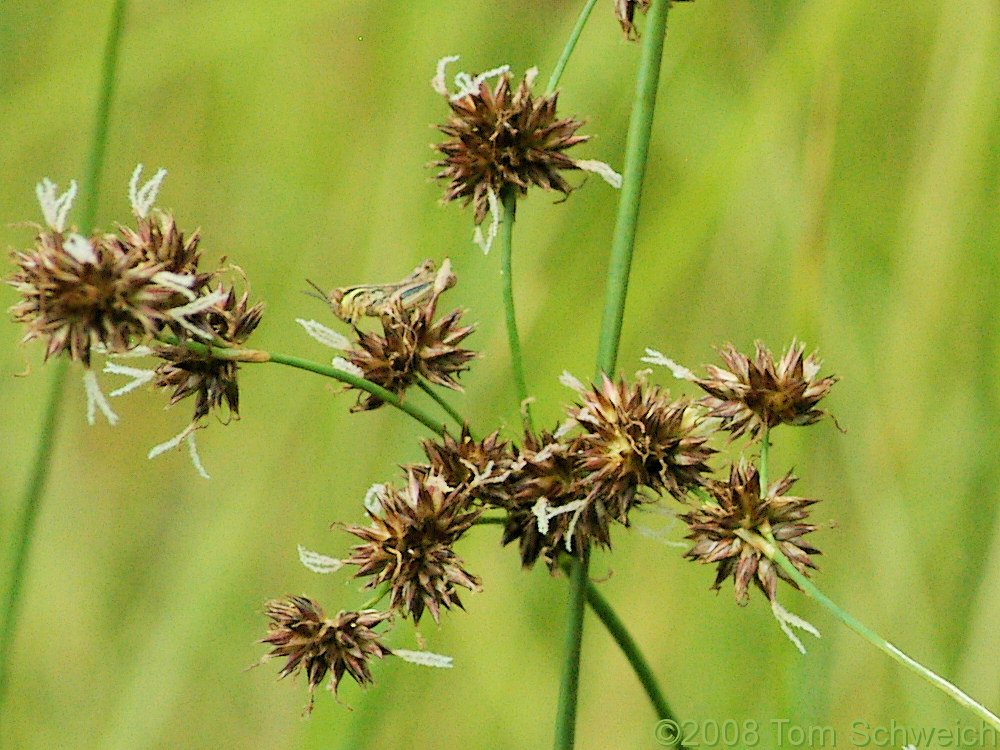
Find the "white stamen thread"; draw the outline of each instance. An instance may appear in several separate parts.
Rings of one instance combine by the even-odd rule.
[[[62,195],[57,195],[57,185],[46,177],[36,185],[36,195],[39,201],[43,215],[48,226],[56,231],[61,232],[65,230],[67,217],[77,192],[77,184],[75,180],[71,180],[69,188]]]
[[[484,254],[488,254],[493,242],[497,235],[503,211],[497,195],[493,188],[489,187],[487,190],[487,198],[489,206],[489,211],[490,221],[487,233],[484,235],[480,226],[475,226],[473,239],[474,243],[482,249]]]
[[[618,173],[608,164],[597,160],[576,160],[575,165],[582,170],[596,174],[615,189],[620,189],[622,185],[622,176]]]
[[[96,373],[90,369],[84,371],[83,379],[86,397],[86,415],[88,424],[93,425],[96,419],[96,411],[99,407],[111,426],[117,424],[119,418],[112,410],[100,387]]]
[[[161,168],[156,172],[153,178],[148,181],[140,188],[138,184],[143,165],[139,163],[133,172],[129,184],[129,200],[134,213],[139,218],[146,218],[157,196],[158,191],[163,180],[166,175],[166,170]]]
[[[193,301],[197,298],[196,294],[189,288],[194,284],[195,276],[188,274],[181,274],[165,271],[159,271],[151,277],[153,282],[178,292],[185,296],[188,300]]]
[[[646,356],[642,357],[641,361],[646,363],[664,366],[670,369],[675,378],[693,381],[697,378],[691,370],[678,364],[661,353],[650,348],[645,348]]]
[[[339,356],[332,359],[332,366],[336,369],[346,372],[360,378],[364,379],[364,373],[362,369],[353,363],[342,357]]]
[[[328,574],[339,570],[343,565],[343,561],[320,554],[309,550],[298,544],[297,548],[300,562],[308,569],[313,572],[321,574]]]
[[[580,393],[584,392],[585,389],[581,381],[566,370],[565,369],[559,377],[559,383],[567,387]]]
[[[425,651],[417,651],[398,649],[393,649],[392,653],[396,656],[407,662],[423,666],[439,668],[453,668],[453,657],[433,653]]]
[[[298,318],[294,320],[303,327],[309,336],[325,346],[338,350],[345,351],[351,348],[349,340],[341,334],[314,320],[306,320]]]
[[[447,65],[460,59],[460,56],[456,55],[452,56],[445,56],[438,60],[436,68],[436,73],[431,82],[431,86],[435,92],[443,96],[449,96],[446,83],[446,74],[445,70]]]
[[[212,340],[213,335],[198,328],[187,320],[186,316],[193,315],[204,311],[225,300],[228,295],[221,288],[189,303],[170,310],[168,314],[175,320],[192,333],[207,340]]]
[[[377,483],[371,486],[366,493],[363,502],[364,507],[371,515],[376,516],[381,512],[382,508],[381,499],[384,495],[386,490],[385,484]]]
[[[779,624],[782,630],[802,654],[806,654],[806,649],[800,640],[791,628],[794,627],[809,633],[817,638],[821,637],[819,632],[813,625],[801,618],[789,612],[774,599],[771,603],[772,613]]]
[[[121,375],[132,378],[131,381],[111,392],[108,397],[116,397],[130,392],[151,381],[156,374],[156,370],[141,368],[137,368],[120,365],[110,360],[105,363],[103,372],[111,374]]]
[[[97,255],[89,240],[81,235],[72,232],[67,238],[63,245],[64,250],[79,263],[84,264],[96,265],[98,261]]]
[[[198,454],[196,443],[194,437],[197,430],[197,425],[193,423],[185,428],[182,432],[170,439],[152,448],[148,454],[148,458],[152,459],[171,449],[176,448],[184,441],[188,442],[189,456],[197,472],[206,479],[210,479],[210,476],[205,469]]]

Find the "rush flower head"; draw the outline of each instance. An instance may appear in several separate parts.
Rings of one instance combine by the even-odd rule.
[[[239,416],[238,363],[232,359],[215,356],[211,347],[194,349],[182,341],[176,345],[164,345],[157,348],[156,353],[163,361],[156,370],[156,386],[174,389],[170,402],[171,406],[191,395],[195,395],[194,423],[214,409],[220,409],[224,402],[232,416]],[[198,330],[211,333],[211,342],[232,349],[244,343],[260,322],[264,309],[264,303],[249,306],[249,288],[238,298],[234,289],[221,285],[211,296],[212,304],[192,316],[188,322]]]
[[[473,203],[476,225],[480,225],[505,190],[524,195],[532,184],[568,195],[573,189],[561,174],[562,170],[582,169],[599,173],[612,184],[620,187],[620,177],[604,163],[574,159],[564,152],[591,137],[576,134],[584,122],[573,118],[559,118],[556,113],[558,93],[533,95],[532,87],[538,69],[530,69],[515,87],[507,65],[474,77],[461,73],[456,77],[459,91],[451,95],[445,84],[445,66],[458,58],[450,57],[440,61],[433,85],[436,91],[447,98],[451,112],[448,122],[437,127],[448,139],[434,147],[444,157],[431,165],[440,168],[437,178],[447,181],[443,202],[461,199],[465,205]],[[497,82],[491,86],[487,80],[494,77]]]
[[[456,390],[462,390],[455,377],[468,368],[468,363],[480,354],[458,346],[474,329],[474,325],[462,326],[458,323],[464,311],[457,309],[435,321],[436,306],[441,293],[454,284],[455,278],[450,272],[450,265],[446,260],[439,271],[430,296],[419,306],[409,307],[401,300],[395,299],[379,316],[383,334],[356,329],[358,348],[345,353],[344,358],[360,372],[362,377],[396,394],[401,394],[421,376],[432,383]],[[369,410],[381,406],[383,401],[367,393],[354,410]]]
[[[508,482],[514,457],[509,442],[499,440],[499,429],[481,441],[476,441],[471,438],[467,427],[463,427],[462,433],[457,440],[446,432],[441,441],[425,440],[423,445],[429,464],[425,467],[412,467],[416,470],[437,474],[452,489],[464,489],[470,497],[491,506],[504,507],[509,496]]]
[[[617,384],[603,374],[601,385],[581,392],[581,402],[568,410],[569,418],[587,431],[577,439],[582,466],[587,475],[585,484],[591,497],[599,497],[612,517],[627,526],[629,510],[642,499],[636,493],[643,485],[657,492],[667,492],[683,501],[689,489],[704,484],[703,474],[711,471],[706,462],[715,451],[707,446],[708,434],[700,428],[698,410],[686,399],[671,400],[668,394],[655,386],[639,382],[629,387],[622,379]]]
[[[386,488],[381,495],[379,513],[368,512],[373,524],[369,526],[348,525],[345,530],[363,540],[343,563],[359,566],[355,577],[371,576],[365,588],[374,588],[387,581],[391,587],[391,608],[409,615],[418,623],[426,607],[435,621],[439,623],[440,607],[462,606],[457,589],[461,587],[477,592],[481,590],[481,580],[463,569],[463,562],[451,548],[475,522],[481,511],[469,507],[465,491],[449,489],[438,474],[419,475],[411,469],[405,489]]]
[[[818,500],[785,495],[796,479],[789,475],[771,484],[762,498],[758,469],[742,460],[732,466],[728,482],[714,483],[710,489],[711,501],[680,516],[690,529],[687,538],[695,543],[685,556],[703,563],[717,563],[717,575],[712,588],[718,590],[727,578],[734,577],[736,601],[742,605],[748,601],[748,585],[752,580],[772,602],[776,601],[777,579],[782,578],[797,587],[793,580],[772,560],[773,548],[767,537],[772,536],[783,554],[804,574],[815,565],[808,555],[821,553],[801,537],[817,528],[805,522],[809,507]]]
[[[571,443],[547,431],[537,434],[527,433],[513,467],[510,496],[506,503],[507,514],[502,540],[504,545],[518,540],[522,565],[529,569],[541,557],[552,571],[558,568],[559,550],[578,555],[592,543],[610,547],[610,518],[599,503],[588,502],[580,483],[583,476],[578,455]]]
[[[373,628],[393,615],[389,612],[379,612],[375,610],[353,611],[341,611],[332,619],[326,617],[320,605],[304,597],[290,596],[282,600],[273,600],[267,603],[264,613],[273,621],[269,623],[269,634],[258,642],[271,646],[270,652],[263,657],[260,663],[273,658],[288,657],[278,677],[305,671],[310,695],[306,713],[312,711],[315,689],[328,673],[332,673],[328,688],[335,694],[345,672],[363,687],[374,682],[367,661],[373,657],[381,658],[393,652],[379,641],[380,636]]]
[[[676,376],[694,382],[709,394],[700,401],[708,410],[708,416],[719,417],[723,429],[730,430],[732,440],[746,432],[755,439],[765,427],[773,427],[782,423],[799,426],[813,424],[830,413],[816,408],[817,403],[829,393],[838,376],[817,378],[821,364],[815,353],[803,358],[805,345],[794,340],[780,361],[776,362],[772,354],[760,341],[756,342],[756,353],[753,359],[737,351],[731,343],[718,350],[728,369],[706,365],[707,377],[702,379],[654,351],[648,349],[643,361],[669,366]]]

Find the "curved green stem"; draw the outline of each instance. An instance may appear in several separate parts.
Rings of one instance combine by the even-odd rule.
[[[417,380],[417,385],[454,420],[461,430],[463,427],[468,429],[468,422],[462,417],[460,413],[456,410],[427,382],[421,378]],[[470,431],[470,436],[474,441],[475,438]]]
[[[650,666],[636,643],[619,617],[594,584],[588,580],[586,586],[587,603],[602,622],[628,660],[647,695],[659,719],[677,720],[661,690]],[[683,750],[684,745],[679,743],[673,746]]]
[[[499,230],[499,237],[501,257],[501,270],[502,292],[511,362],[522,422],[526,429],[531,429],[531,414],[516,319],[514,303],[512,277],[512,234],[516,210],[516,195],[513,190],[504,189],[500,195],[503,212]]]
[[[338,380],[365,391],[372,395],[409,415],[440,436],[444,435],[445,426],[418,407],[403,401],[393,393],[365,379],[344,371],[291,355],[269,352],[266,361],[298,368]],[[217,355],[217,350],[213,350],[213,355]]]
[[[68,361],[62,356],[54,365],[47,402],[44,408],[36,451],[24,493],[18,529],[13,537],[13,564],[0,633],[0,721],[3,714],[3,702],[7,685],[7,668],[16,625],[24,577],[26,572],[32,538],[47,480],[60,416]],[[89,234],[94,224],[100,178],[105,159],[109,116],[116,80],[118,54],[120,49],[126,0],[116,0],[113,6],[104,53],[98,103],[96,108],[94,130],[79,205],[81,219],[79,225],[85,234]]]
[[[1000,718],[954,685],[907,655],[838,606],[821,592],[812,582],[795,567],[781,551],[772,534],[768,532],[764,537],[770,547],[765,553],[788,574],[805,593],[822,605],[841,622],[875,647],[943,692],[961,705],[969,709],[996,730],[1000,731]]]
[[[641,196],[641,189],[646,166],[670,0],[653,0],[647,16],[626,146],[622,188],[618,206],[607,275],[605,304],[600,332],[596,366],[596,380],[604,373],[613,373],[616,363]],[[567,637],[555,735],[555,750],[570,750],[574,741],[580,652],[586,584],[588,579],[588,558],[585,554],[582,559],[573,558],[567,619]]]
[[[590,15],[598,0],[588,0],[580,14],[547,85],[546,94],[552,94],[555,90]]]

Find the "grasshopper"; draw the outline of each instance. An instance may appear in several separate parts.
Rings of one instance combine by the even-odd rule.
[[[411,309],[418,306],[438,291],[442,291],[454,284],[455,277],[450,274],[450,261],[446,258],[439,272],[433,260],[427,259],[400,282],[384,284],[358,285],[335,288],[327,295],[313,282],[306,280],[317,292],[316,296],[327,302],[334,314],[345,322],[355,325],[361,317],[378,317],[398,301],[404,309]]]

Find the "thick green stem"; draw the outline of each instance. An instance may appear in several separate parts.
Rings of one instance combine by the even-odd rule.
[[[838,606],[821,592],[807,577],[801,573],[781,551],[772,534],[768,532],[765,537],[770,547],[765,553],[787,573],[806,594],[821,604],[841,622],[875,647],[949,696],[959,704],[969,709],[996,730],[1000,731],[1000,717],[998,717],[957,687],[907,655]]]
[[[499,230],[499,236],[501,259],[501,285],[513,376],[523,424],[526,429],[531,429],[531,414],[515,313],[512,278],[512,234],[516,210],[516,193],[510,189],[504,189],[500,195],[503,213]]]
[[[7,669],[18,616],[21,593],[35,527],[48,476],[61,411],[68,361],[63,356],[55,363],[39,433],[39,440],[24,494],[18,528],[13,537],[13,563],[0,634],[0,721],[3,714],[3,702],[7,686]],[[99,183],[105,159],[109,117],[116,80],[118,54],[120,49],[126,0],[116,0],[113,4],[103,60],[100,86],[93,133],[79,204],[80,226],[84,234],[89,235],[95,221]]]
[[[555,90],[589,17],[598,0],[588,0],[581,12],[552,74],[548,83],[546,94],[552,94]]]
[[[605,303],[599,339],[595,380],[603,373],[613,373],[616,363],[641,196],[651,133],[670,0],[653,0],[647,14],[626,148],[622,188],[619,200],[607,275]],[[588,573],[588,559],[586,555],[581,559],[573,558],[567,618],[567,637],[555,735],[555,750],[569,750],[574,743],[580,650],[583,627],[583,610]]]

